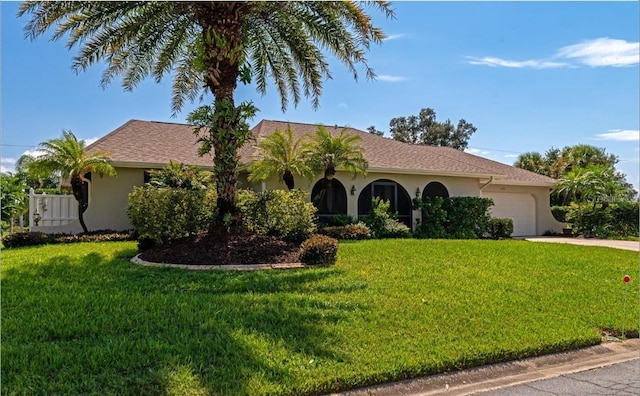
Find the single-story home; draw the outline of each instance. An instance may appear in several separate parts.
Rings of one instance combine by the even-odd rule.
[[[493,199],[495,205],[491,208],[492,216],[513,218],[515,236],[540,235],[548,230],[561,231],[562,225],[551,215],[549,195],[556,183],[554,179],[451,148],[408,144],[348,127],[326,126],[332,132],[338,133],[343,129],[362,138],[360,142],[369,164],[368,175],[353,178],[350,173],[338,170],[321,202],[317,201],[324,174],[319,174],[312,180],[296,179],[296,187],[310,190],[309,198],[318,208],[318,216],[344,215],[359,216],[369,212],[372,197],[377,196],[390,201],[392,209],[398,213],[399,220],[410,226],[414,226],[421,213],[412,209],[412,198],[441,196],[445,197],[464,196],[487,197]],[[118,177],[101,177],[93,174],[88,183],[89,205],[83,216],[90,229],[109,229],[122,230],[132,228],[126,214],[127,198],[133,187],[143,185],[148,176],[148,170],[164,168],[170,161],[212,169],[213,160],[210,155],[198,156],[198,144],[191,126],[177,123],[131,120],[87,147],[89,151],[108,151]],[[257,152],[256,141],[278,129],[283,130],[290,126],[296,136],[314,133],[318,125],[282,121],[262,120],[251,130],[256,140],[246,144],[240,151],[240,160],[243,165],[255,159]],[[276,176],[257,184],[248,183],[246,171],[239,174],[239,187],[262,191],[266,189],[287,188]],[[79,225],[71,223],[64,227],[64,231],[80,231]]]

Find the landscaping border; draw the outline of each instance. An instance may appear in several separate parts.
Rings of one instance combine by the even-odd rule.
[[[267,270],[272,269],[290,269],[305,268],[310,267],[299,262],[293,263],[259,264],[226,265],[196,265],[182,264],[160,263],[146,261],[141,259],[138,254],[131,259],[130,261],[136,264],[153,267],[167,267],[198,271],[199,270],[222,270],[245,271]]]

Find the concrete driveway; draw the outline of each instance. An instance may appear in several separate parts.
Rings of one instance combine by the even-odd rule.
[[[589,246],[597,246],[636,251],[640,251],[640,242],[636,241],[609,240],[589,238],[579,238],[543,236],[538,236],[534,237],[525,237],[524,239],[528,241],[537,242],[560,243]]]

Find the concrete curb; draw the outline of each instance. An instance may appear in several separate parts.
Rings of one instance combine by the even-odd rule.
[[[284,269],[305,268],[308,267],[301,263],[290,263],[268,264],[257,264],[235,265],[194,265],[180,264],[158,263],[145,261],[140,258],[140,253],[131,259],[133,263],[145,266],[156,267],[167,267],[198,271],[207,270],[219,270],[242,271],[269,270],[270,269]]]
[[[451,395],[465,395],[474,394],[544,379],[616,364],[640,358],[640,339],[632,339],[621,342],[612,342],[565,352],[530,358],[511,362],[495,364],[457,372],[418,378],[415,379],[363,388],[336,394],[346,396],[390,396],[394,395],[417,396],[425,396],[442,394]]]

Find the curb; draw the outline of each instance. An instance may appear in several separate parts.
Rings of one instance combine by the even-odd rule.
[[[535,381],[607,366],[640,358],[640,339],[631,339],[623,342],[611,342],[572,351],[557,353],[510,362],[488,365],[457,372],[441,374],[363,388],[332,394],[344,396],[390,396],[395,395],[418,396],[426,396],[442,394],[459,396],[479,393]]]
[[[176,264],[149,262],[141,259],[139,254],[130,259],[133,263],[145,266],[154,267],[169,267],[196,271],[211,270],[247,271],[278,269],[288,269],[304,268],[308,267],[301,263],[289,263],[267,264],[256,264],[234,265],[198,265]]]

